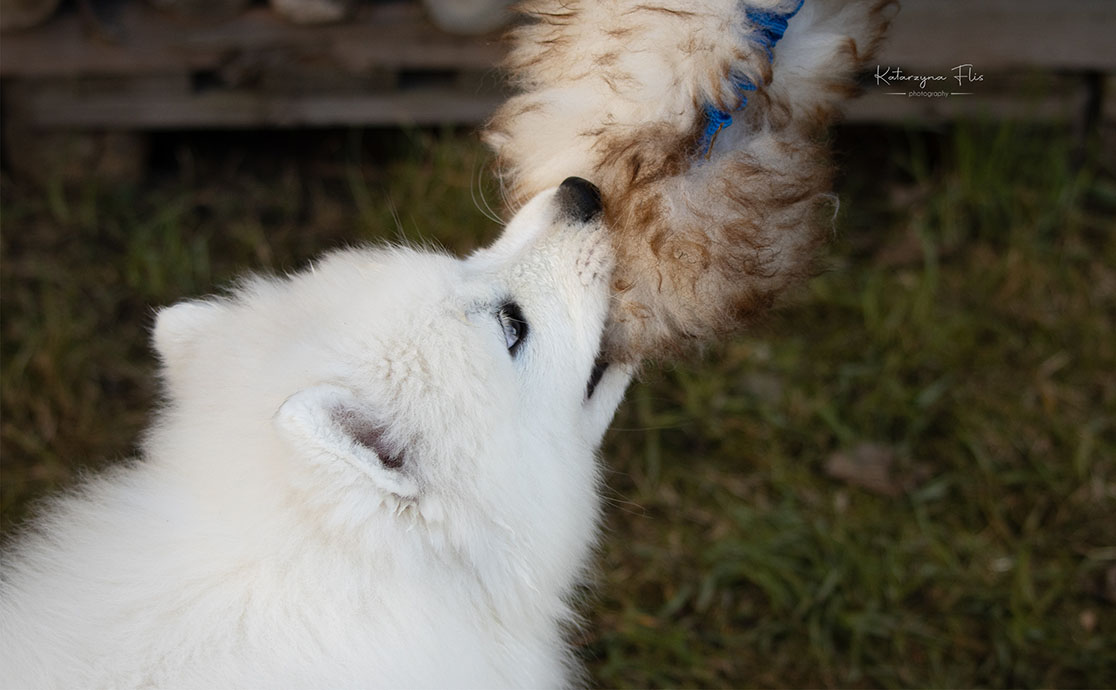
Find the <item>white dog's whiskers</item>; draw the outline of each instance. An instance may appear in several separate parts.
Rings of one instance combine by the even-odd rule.
[[[475,208],[485,217],[498,225],[503,225],[504,221],[491,206],[484,192],[483,185],[481,181],[481,163],[479,158],[475,158],[470,173],[470,196]]]
[[[621,493],[610,488],[606,488],[602,496],[602,500],[606,505],[611,506],[625,513],[645,518],[648,514],[646,507],[639,503],[627,499]],[[615,476],[620,476],[620,473],[614,472],[609,473]]]

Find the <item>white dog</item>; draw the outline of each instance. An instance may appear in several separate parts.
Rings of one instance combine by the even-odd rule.
[[[601,228],[597,189],[574,178],[526,204],[497,243],[465,260],[402,248],[337,252],[290,279],[249,279],[230,297],[183,303],[160,312],[153,337],[163,363],[168,402],[147,437],[143,457],[58,499],[5,557],[0,594],[0,684],[9,688],[171,687],[176,688],[537,687],[569,685],[578,672],[563,638],[573,593],[592,546],[599,514],[595,451],[632,374],[628,367],[595,363],[608,306],[612,252]]]

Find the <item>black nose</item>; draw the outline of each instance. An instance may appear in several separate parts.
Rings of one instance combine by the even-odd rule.
[[[582,223],[590,221],[602,211],[602,203],[599,189],[593,184],[584,179],[577,177],[567,177],[559,187],[557,195],[559,207],[563,213],[575,221]]]

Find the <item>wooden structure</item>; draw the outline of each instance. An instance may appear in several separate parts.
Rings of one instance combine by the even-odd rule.
[[[0,71],[8,114],[44,128],[173,128],[465,123],[481,121],[502,97],[493,67],[500,54],[498,41],[450,36],[426,23],[417,5],[406,1],[365,6],[350,22],[310,28],[289,24],[264,7],[257,7],[226,21],[211,23],[161,13],[140,2],[130,2],[114,20],[112,34],[90,33],[89,22],[72,11],[37,29],[4,37],[0,46]]]
[[[288,24],[264,7],[254,7],[231,19],[207,22],[162,13],[137,0],[125,0],[109,23],[95,22],[71,8],[36,29],[2,36],[0,47],[4,116],[33,129],[137,130],[169,128],[464,124],[480,123],[506,96],[496,64],[503,50],[497,37],[466,38],[440,32],[426,21],[417,2],[391,0],[365,4],[352,19],[337,25],[306,27]],[[953,67],[970,63],[983,80],[955,90],[971,94],[937,98],[902,95],[867,76],[865,97],[854,103],[848,116],[855,121],[925,121],[969,115],[1000,117],[1063,118],[1093,117],[1106,109],[1116,116],[1111,76],[1116,70],[1116,2],[1108,0],[990,0],[905,0],[879,64],[902,69],[905,74],[952,76]]]

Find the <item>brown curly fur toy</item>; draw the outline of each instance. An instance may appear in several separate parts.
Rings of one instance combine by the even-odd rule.
[[[894,12],[890,0],[804,0],[770,55],[755,13],[792,13],[799,2],[714,0],[663,2],[568,0],[532,0],[519,7],[527,21],[512,30],[506,67],[518,92],[494,115],[482,135],[493,151],[509,211],[573,174],[599,185],[617,257],[613,306],[603,354],[614,362],[678,355],[707,340],[730,333],[768,309],[780,293],[814,273],[818,249],[829,233],[836,204],[825,132],[844,101],[855,94],[854,76],[878,47]],[[731,113],[735,121],[708,140],[708,108]],[[741,80],[759,88],[742,92]]]

